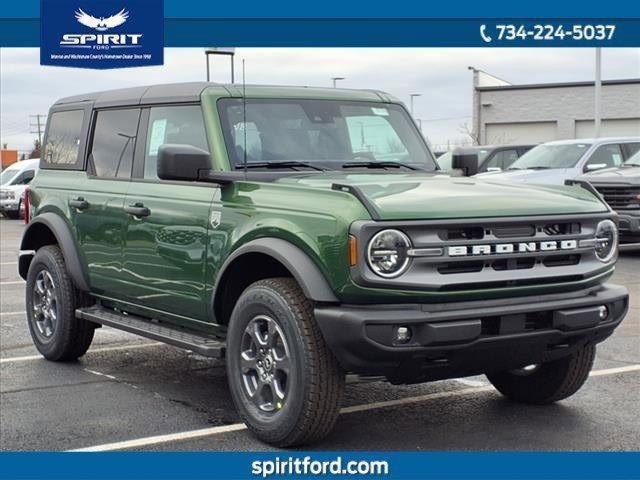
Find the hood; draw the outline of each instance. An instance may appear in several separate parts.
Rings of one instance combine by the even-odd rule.
[[[317,174],[282,178],[276,182],[310,187],[328,189],[335,183],[357,186],[376,209],[382,220],[404,220],[515,216],[590,213],[607,211],[606,207],[590,193],[581,187],[551,187],[503,183],[486,179],[415,173],[400,174],[380,173],[347,174],[332,172],[324,174]]]
[[[595,183],[628,183],[640,185],[640,167],[617,167],[615,168],[609,168],[595,171],[581,176],[580,178]]]
[[[4,192],[8,192],[12,191],[16,193],[17,194],[22,194],[26,188],[28,186],[24,185],[2,185],[4,186],[0,186],[0,191]]]
[[[476,175],[476,178],[480,178],[501,181],[545,184],[558,185],[563,185],[565,180],[573,177],[571,169],[549,169],[541,170],[526,169],[522,170],[515,170],[499,172],[489,172]]]

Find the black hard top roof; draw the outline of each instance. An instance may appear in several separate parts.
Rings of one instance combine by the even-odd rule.
[[[205,88],[218,85],[218,84],[206,82],[187,82],[183,83],[162,84],[150,86],[135,87],[83,94],[63,98],[57,101],[53,106],[60,106],[73,103],[86,102],[92,102],[98,107],[148,104],[162,102],[190,102],[199,101],[202,93]]]

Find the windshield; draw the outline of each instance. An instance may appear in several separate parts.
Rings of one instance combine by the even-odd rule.
[[[432,171],[436,169],[436,164],[418,131],[404,109],[397,105],[376,103],[322,100],[247,99],[245,113],[242,99],[221,99],[218,104],[227,150],[233,167],[238,168],[243,166],[245,154],[248,165],[253,167],[284,162],[283,168],[301,168],[300,161],[319,169],[334,169],[350,167],[402,167]]]
[[[629,165],[640,166],[640,150],[639,150],[624,163],[624,165]]]
[[[508,169],[532,169],[541,168],[558,169],[575,167],[578,162],[591,145],[586,143],[579,143],[577,144],[558,144],[554,145],[544,144],[537,146],[530,150],[512,164]]]
[[[0,174],[0,185],[4,185],[9,183],[13,178],[21,169],[21,167],[15,164],[14,164],[4,169]]]

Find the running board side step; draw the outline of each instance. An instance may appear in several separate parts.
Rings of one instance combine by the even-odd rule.
[[[225,352],[225,342],[213,337],[182,328],[152,321],[128,314],[124,314],[99,306],[76,309],[76,317],[80,319],[111,327],[192,351],[204,356],[218,358],[224,358]]]

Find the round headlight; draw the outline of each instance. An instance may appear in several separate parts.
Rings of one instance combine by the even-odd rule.
[[[390,229],[381,231],[374,235],[369,243],[367,251],[367,258],[369,265],[374,272],[380,276],[387,278],[392,278],[401,275],[409,265],[410,259],[407,252],[411,245],[409,238],[402,232],[397,230]]]
[[[617,228],[614,222],[610,220],[603,220],[598,225],[596,229],[595,252],[598,259],[603,262],[607,262],[612,259],[616,252],[618,240],[618,235]]]

